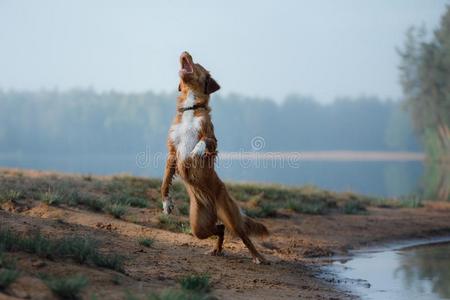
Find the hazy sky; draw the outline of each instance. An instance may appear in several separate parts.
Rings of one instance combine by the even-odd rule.
[[[0,0],[0,88],[29,89],[52,88],[92,87],[98,90],[139,91],[149,90],[170,92],[177,88],[178,57],[182,50],[187,50],[208,69],[222,86],[221,94],[235,92],[251,96],[269,97],[279,100],[292,93],[314,96],[318,100],[326,102],[340,96],[376,95],[397,98],[401,95],[397,68],[399,59],[394,48],[403,45],[404,33],[411,24],[425,24],[430,30],[435,28],[449,1],[429,0],[391,0],[251,1],[169,1],[111,1],[79,0],[75,1],[51,0],[28,1],[20,0]]]

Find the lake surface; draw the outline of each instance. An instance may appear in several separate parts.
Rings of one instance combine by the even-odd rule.
[[[302,156],[294,162],[284,158],[280,160],[255,160],[243,158],[239,159],[234,158],[222,159],[217,162],[217,171],[223,180],[234,181],[277,183],[291,185],[304,185],[308,184],[335,191],[351,191],[376,196],[401,196],[416,192],[420,184],[424,170],[422,160],[405,160],[397,159],[381,160],[354,158],[341,159],[337,157],[326,157],[320,153],[314,157]],[[36,155],[0,155],[0,167],[6,167],[25,168],[75,173],[107,175],[111,174],[128,173],[133,175],[153,177],[162,177],[164,168],[165,154],[149,156],[145,155],[92,155],[86,156],[62,155],[58,156]]]
[[[338,273],[343,280],[345,286],[347,286],[362,297],[362,299],[379,300],[391,299],[394,300],[404,300],[425,299],[429,300],[442,299],[450,299],[450,242],[406,248],[399,250],[393,250],[369,253],[358,255],[347,261],[337,262],[333,264],[338,268]]]

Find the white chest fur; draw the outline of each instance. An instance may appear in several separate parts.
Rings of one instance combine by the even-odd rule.
[[[184,160],[189,156],[191,152],[199,141],[198,136],[201,126],[202,117],[194,117],[194,110],[188,110],[183,112],[180,123],[172,125],[169,131],[169,137],[175,146],[177,153],[178,157]],[[190,93],[184,104],[184,107],[189,107],[195,105],[195,100],[194,95]]]

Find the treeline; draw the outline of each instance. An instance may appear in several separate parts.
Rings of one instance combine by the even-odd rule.
[[[74,90],[65,92],[51,91],[29,92],[6,91],[0,92],[0,153],[45,154],[122,154],[137,153],[149,147],[151,151],[165,151],[167,132],[175,112],[176,94],[156,94],[151,92],[138,94],[127,94],[114,92],[98,93],[91,90]],[[310,99],[290,95],[281,105],[269,100],[256,99],[235,95],[230,95],[226,97],[214,96],[210,103],[213,110],[213,118],[219,143],[219,151],[228,151],[251,150],[251,139],[257,135],[265,139],[265,151],[361,150],[419,150],[420,148],[412,131],[408,114],[403,109],[401,103],[392,101],[382,101],[376,98],[340,99],[330,104],[324,105]]]

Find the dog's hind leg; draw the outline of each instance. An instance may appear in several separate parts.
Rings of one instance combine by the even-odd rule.
[[[190,202],[190,222],[192,233],[194,236],[200,239],[205,239],[213,235],[216,235],[216,227],[217,217],[216,212],[211,210],[200,204],[194,199],[191,198]]]
[[[217,224],[216,227],[216,231],[215,235],[219,236],[218,237],[215,248],[209,253],[214,256],[219,256],[223,254],[223,244],[224,240],[225,226],[222,224]]]
[[[208,207],[199,202],[193,194],[194,197],[191,197],[190,212],[190,222],[191,228],[193,235],[200,239],[205,239],[209,237],[214,235],[218,236],[217,242],[213,250],[209,252],[212,255],[217,256],[222,255],[223,245],[224,240],[225,226],[222,224],[217,224],[217,215],[215,207]]]
[[[267,263],[267,260],[258,252],[245,230],[245,226],[238,207],[235,203],[230,197],[227,192],[226,192],[219,196],[224,197],[217,202],[217,212],[220,220],[224,221],[225,226],[238,236],[249,250],[253,258],[253,262],[257,264]]]

